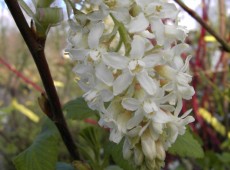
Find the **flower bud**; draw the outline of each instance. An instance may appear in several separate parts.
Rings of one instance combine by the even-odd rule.
[[[39,8],[45,8],[50,6],[55,0],[37,0],[37,2],[36,7]]]
[[[138,146],[137,145],[134,149],[134,160],[136,165],[141,165],[143,163],[144,157],[144,156],[140,147]]]
[[[169,80],[173,80],[175,78],[176,74],[176,70],[175,70],[169,66],[167,65],[158,65],[154,67],[155,71],[161,76]]]
[[[129,142],[127,139],[124,141],[123,148],[123,155],[124,159],[128,160],[129,159],[131,158],[132,154],[132,153]]]
[[[147,129],[143,134],[141,137],[141,140],[142,150],[144,154],[147,159],[151,160],[155,159],[157,153],[156,152],[156,147],[155,142],[151,136],[150,131],[149,133],[149,129]]]
[[[63,13],[62,8],[38,8],[37,11],[36,15],[38,19],[41,23],[55,25],[59,23],[63,20]]]
[[[157,141],[156,144],[156,146],[157,158],[163,161],[165,158],[166,157],[165,150],[161,142],[159,141]]]
[[[139,6],[136,4],[134,4],[130,10],[129,12],[131,16],[135,17],[139,14],[141,10]]]

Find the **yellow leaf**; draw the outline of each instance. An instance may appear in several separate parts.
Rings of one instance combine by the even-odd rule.
[[[62,82],[58,81],[54,81],[55,88],[56,87],[64,87],[64,84]]]
[[[209,113],[206,109],[202,108],[199,108],[198,113],[199,111],[199,113],[207,123],[211,124],[212,127],[219,133],[223,136],[227,135],[226,134],[226,130],[225,126],[220,123],[222,122],[217,121],[219,120],[215,118],[217,117],[213,117],[210,112]],[[230,132],[228,132],[228,138],[230,138]]]
[[[215,37],[211,36],[212,35],[208,35],[204,37],[204,40],[207,42],[216,42],[216,41]]]
[[[32,121],[36,123],[39,122],[39,118],[34,112],[27,108],[23,105],[18,103],[17,100],[13,99],[12,104],[12,105],[15,109],[19,111],[24,115],[30,119]]]

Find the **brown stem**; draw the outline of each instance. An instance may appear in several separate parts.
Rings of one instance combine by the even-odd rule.
[[[48,64],[46,60],[44,51],[45,45],[46,37],[38,37],[28,25],[22,12],[17,1],[18,0],[4,0],[7,5],[20,31],[22,36],[26,43],[31,53],[36,65],[43,83],[47,96],[47,100],[49,104],[46,106],[50,107],[45,109],[49,111],[49,113],[46,113],[47,115],[55,124],[60,133],[63,140],[69,152],[73,159],[77,160],[79,157],[75,144],[69,130],[65,120],[63,114],[61,106],[58,95],[55,88]]]
[[[217,1],[219,2],[219,24],[220,36],[223,38],[225,38],[226,26],[226,14],[225,10],[226,12],[225,5],[225,0],[221,0]]]
[[[175,0],[175,2],[179,4],[186,12],[198,22],[199,22],[201,26],[203,26],[211,35],[215,37],[217,41],[221,44],[224,51],[229,52],[230,52],[230,47],[227,42],[218,35],[207,23],[203,21],[199,15],[194,11],[188,7],[180,0]]]

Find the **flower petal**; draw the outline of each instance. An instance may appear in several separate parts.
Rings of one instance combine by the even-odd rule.
[[[163,132],[164,125],[162,123],[152,122],[151,121],[150,127],[150,131],[152,132],[152,136],[154,134],[162,134]]]
[[[163,161],[165,160],[166,155],[165,150],[163,146],[162,142],[158,141],[157,143],[156,141],[156,146],[157,158]]]
[[[168,129],[170,131],[168,133],[169,137],[168,135],[168,140],[172,143],[174,143],[176,141],[178,134],[178,128],[175,126],[177,125],[175,125],[171,123],[170,122]]]
[[[95,69],[96,73],[95,73],[97,78],[106,84],[106,85],[111,86],[112,86],[113,82],[113,78],[114,80],[112,72],[102,63],[101,63],[95,67]]]
[[[73,72],[74,72],[81,75],[82,74],[87,73],[91,73],[89,72],[94,73],[92,72],[93,68],[91,65],[79,64],[78,64],[73,68]]]
[[[124,142],[123,146],[123,150],[121,151],[123,151],[123,155],[124,159],[128,159],[132,156],[132,152],[131,147],[128,140],[126,139]]]
[[[177,118],[180,112],[181,112],[182,106],[182,98],[180,97],[178,97],[176,109],[175,108],[174,114]]]
[[[128,8],[119,8],[119,9],[112,11],[111,12],[116,19],[121,22],[125,24],[129,23],[131,19],[129,12],[127,9]]]
[[[158,111],[159,108],[158,107],[155,102],[147,100],[148,101],[144,101],[144,103],[143,108],[146,113],[150,113],[153,112]]]
[[[127,129],[131,129],[138,125],[143,119],[144,117],[141,111],[142,110],[137,110],[139,111],[136,111],[134,116],[127,122],[127,127],[126,125]]]
[[[183,126],[184,126],[190,123],[195,121],[194,117],[190,116],[187,116],[184,120],[183,118],[182,125]],[[184,134],[179,133],[182,135]]]
[[[159,111],[155,112],[156,113],[152,116],[152,120],[155,122],[160,123],[166,123],[171,121],[172,120],[172,116],[168,115],[163,111],[159,109]]]
[[[100,92],[100,94],[104,102],[108,102],[112,100],[113,98],[113,93],[111,91],[104,89]]]
[[[184,72],[188,70],[189,66],[189,61],[191,60],[192,56],[191,55],[186,58],[184,66],[181,68],[181,72]]]
[[[183,115],[181,117],[182,119],[186,117],[191,113],[192,109],[187,110],[184,114],[183,112]]]
[[[180,56],[181,54],[182,53],[189,50],[189,45],[184,43],[180,43],[182,44],[179,44],[173,47],[172,49],[174,53],[175,56]]]
[[[167,65],[158,65],[154,67],[155,71],[161,76],[169,80],[174,80],[176,76],[177,72],[175,69]]]
[[[162,57],[158,54],[150,54],[152,55],[145,56],[142,60],[145,64],[145,66],[146,68],[153,67],[157,65],[159,65],[159,64],[162,59]]]
[[[81,49],[67,49],[64,51],[68,52],[72,60],[80,60],[80,61],[84,60],[87,55],[88,55],[90,51],[89,50]]]
[[[153,95],[156,91],[157,90],[157,86],[153,79],[150,77],[146,71],[142,71],[144,72],[139,73],[136,75],[137,79],[139,82],[141,86],[148,94]]]
[[[123,134],[119,131],[116,129],[111,129],[110,134],[109,140],[114,142],[118,144],[121,140],[123,136]]]
[[[130,54],[132,59],[141,59],[143,57],[145,50],[145,39],[140,36],[136,35],[135,35],[133,40],[131,44],[131,49]]]
[[[102,20],[108,15],[108,11],[104,9],[100,9],[100,10],[95,11],[87,15],[87,16],[90,21],[98,21]]]
[[[142,126],[137,126],[131,129],[132,130],[127,129],[127,136],[131,138],[137,137],[142,128]]]
[[[113,93],[115,96],[121,93],[128,88],[128,86],[132,83],[133,79],[133,76],[127,71],[125,72],[124,72],[114,81],[113,86]]]
[[[102,58],[103,62],[107,65],[113,67],[115,69],[123,69],[127,67],[129,60],[128,58],[120,55],[116,53],[109,53],[102,56]]]
[[[156,19],[152,21],[151,24],[151,29],[155,34],[158,46],[159,45],[163,45],[165,40],[165,36],[164,35],[165,31],[163,30],[165,30],[164,25],[161,20],[156,20]]]
[[[93,24],[92,28],[90,30],[88,37],[88,44],[91,49],[97,48],[99,44],[99,41],[103,33],[104,29],[104,24],[102,22],[98,22],[100,23]]]
[[[122,106],[126,109],[132,111],[134,111],[138,109],[140,103],[137,99],[133,98],[124,98],[122,101]]]
[[[135,0],[138,6],[141,6],[139,7],[144,8],[149,4],[153,2],[153,0]]]
[[[127,7],[128,8],[131,4],[130,0],[116,0],[117,6],[120,7]]]
[[[143,13],[140,13],[139,15],[132,19],[129,25],[129,28],[128,29],[130,33],[140,32],[146,30],[147,26],[148,28],[149,22],[145,17]]]
[[[142,164],[144,160],[144,156],[140,147],[136,146],[134,149],[134,160],[136,165],[142,165]]]
[[[175,107],[171,105],[160,105],[160,109],[161,107],[162,109],[167,111],[172,112],[175,110]]]

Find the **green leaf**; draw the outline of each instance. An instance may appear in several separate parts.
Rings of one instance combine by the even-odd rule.
[[[101,153],[102,145],[104,145],[100,143],[103,139],[102,140],[103,131],[102,129],[96,126],[89,126],[81,131],[80,134],[78,144],[78,148],[80,153],[83,157],[84,159],[88,160],[88,164],[95,170],[100,170],[105,168],[103,167],[105,167],[103,163],[106,163],[106,157],[105,160]],[[79,163],[75,164],[78,165]]]
[[[69,164],[61,162],[58,162],[56,165],[56,170],[75,170],[73,166]]]
[[[123,145],[124,140],[123,140],[118,144],[111,142],[109,142],[106,147],[107,152],[109,152],[109,153],[112,157],[114,162],[121,168],[125,170],[135,170],[135,168],[131,165],[129,161],[124,159],[123,156],[123,151],[122,153]]]
[[[80,120],[88,118],[93,116],[94,118],[97,114],[97,111],[94,111],[90,109],[85,101],[82,97],[78,97],[80,98],[77,98],[65,104],[63,110],[67,112],[67,118],[73,119],[76,120]]]
[[[186,130],[185,134],[181,136],[182,135],[178,136],[178,137],[176,141],[172,146],[173,147],[169,148],[168,152],[172,154],[177,155],[184,157],[187,157],[200,158],[204,157],[204,153],[202,148],[198,141],[193,138],[193,136],[189,130]]]
[[[59,135],[53,123],[49,120],[47,120],[44,127],[31,146],[21,153],[15,158],[14,158],[13,162],[17,170],[54,170],[56,162],[57,162],[58,150]]]
[[[224,152],[220,155],[219,153],[217,156],[221,162],[226,163],[230,163],[230,153],[226,152]]]
[[[23,9],[27,14],[28,16],[33,17],[34,17],[34,13],[33,12],[30,8],[24,1],[25,0],[18,0],[18,2]]]

